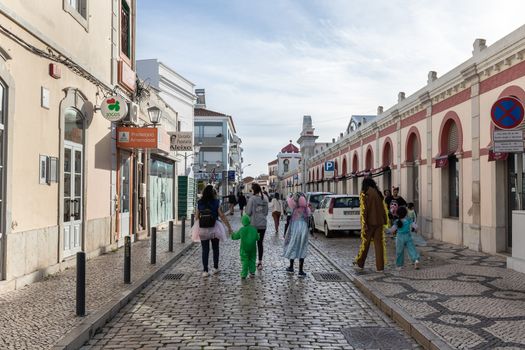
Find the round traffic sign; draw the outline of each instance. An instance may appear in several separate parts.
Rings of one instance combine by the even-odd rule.
[[[516,127],[523,121],[524,117],[524,108],[521,102],[517,98],[511,97],[505,97],[496,101],[493,105],[491,109],[491,118],[493,122],[498,128],[505,129],[512,129]]]

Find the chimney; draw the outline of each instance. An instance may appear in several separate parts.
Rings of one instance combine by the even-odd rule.
[[[474,56],[478,54],[482,51],[487,48],[486,43],[486,41],[487,40],[478,38],[474,41],[473,45],[474,51],[473,49],[472,53]]]
[[[435,71],[429,71],[427,78],[427,84],[429,84],[435,81],[436,79],[437,81],[437,72]]]
[[[341,131],[340,135],[340,139],[344,138],[343,137],[343,133]]]
[[[206,108],[205,95],[205,89],[195,89],[195,93],[197,97],[195,108]]]
[[[378,106],[377,109],[377,115],[379,115],[383,114],[383,106]]]
[[[399,92],[398,95],[398,103],[405,99],[405,92]]]
[[[332,143],[335,143],[335,138],[332,138]]]

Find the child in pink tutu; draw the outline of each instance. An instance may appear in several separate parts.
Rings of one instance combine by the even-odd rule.
[[[309,233],[307,221],[310,213],[305,196],[303,193],[298,192],[287,199],[288,206],[292,209],[292,213],[288,232],[286,233],[284,247],[284,252],[283,256],[290,261],[290,266],[285,270],[290,273],[294,273],[294,263],[295,259],[299,259],[299,277],[306,277],[306,274],[303,269],[304,265],[304,260],[307,254],[308,246],[308,233]]]
[[[202,197],[197,204],[197,209],[195,217],[195,222],[192,228],[192,240],[196,242],[200,241],[202,249],[203,276],[206,277],[209,275],[208,266],[210,242],[213,250],[213,267],[212,274],[218,273],[219,253],[219,241],[227,239],[226,226],[230,235],[233,231],[229,222],[220,207],[220,203],[216,196],[212,185],[207,185],[202,192]]]

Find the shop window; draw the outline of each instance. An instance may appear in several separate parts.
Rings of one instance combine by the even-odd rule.
[[[131,51],[132,47],[131,38],[131,14],[130,7],[127,0],[122,0],[121,3],[120,29],[121,35],[121,51],[127,58],[131,60]]]
[[[450,217],[459,218],[459,167],[458,160],[455,155],[448,158],[448,169],[446,170],[448,173],[448,216]]]

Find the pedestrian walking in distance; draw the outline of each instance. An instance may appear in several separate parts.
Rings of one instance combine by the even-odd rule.
[[[260,271],[263,267],[262,263],[263,253],[263,243],[264,237],[266,230],[267,224],[268,206],[268,197],[263,194],[261,188],[259,184],[256,183],[252,185],[253,194],[248,200],[246,208],[246,214],[250,216],[251,224],[256,227],[260,235],[260,238],[257,242],[258,260],[257,267]]]
[[[243,216],[244,212],[244,208],[246,205],[247,204],[247,200],[245,196],[242,192],[239,192],[237,198],[241,217]]]
[[[251,225],[249,215],[243,215],[241,219],[242,226],[238,231],[233,233],[230,237],[234,240],[240,240],[240,256],[242,268],[240,275],[242,279],[245,279],[250,272],[250,277],[255,277],[257,246],[256,242],[259,240],[259,234],[256,228]]]
[[[377,271],[383,271],[386,258],[386,251],[384,235],[384,226],[387,222],[386,209],[383,196],[381,192],[372,178],[368,177],[363,180],[360,196],[361,235],[361,244],[357,256],[355,257],[354,264],[358,269],[363,269],[369,249],[370,243],[374,244],[375,251],[376,267]]]
[[[229,209],[229,211],[230,215],[234,215],[234,208],[237,202],[237,201],[236,197],[233,191],[231,191],[228,197]]]
[[[390,230],[391,231],[397,231],[396,240],[396,267],[400,270],[404,264],[405,247],[407,249],[410,258],[414,264],[414,269],[419,269],[420,265],[420,255],[416,249],[412,238],[411,231],[413,223],[412,219],[407,216],[408,209],[404,206],[399,208],[397,212],[398,218],[394,223]]]
[[[274,196],[270,204],[272,208],[272,216],[274,221],[275,229],[275,234],[279,234],[279,227],[280,219],[282,211],[282,207],[280,199],[279,193],[274,193]]]
[[[301,193],[297,193],[287,199],[289,208],[293,211],[290,220],[289,230],[285,237],[284,250],[283,256],[289,260],[290,264],[286,271],[290,273],[294,273],[294,263],[295,259],[299,259],[299,277],[304,277],[307,275],[304,271],[304,260],[307,254],[309,234],[308,223],[308,218],[310,214],[305,195]]]
[[[218,273],[219,265],[219,241],[227,239],[226,230],[225,225],[229,233],[233,232],[230,224],[220,207],[220,202],[216,197],[215,191],[212,185],[207,185],[203,190],[201,199],[197,202],[197,207],[194,226],[192,228],[192,240],[196,242],[200,241],[202,249],[202,258],[203,270],[202,275],[206,278],[209,274],[208,265],[210,246],[210,241],[213,249],[213,267],[212,274]]]

